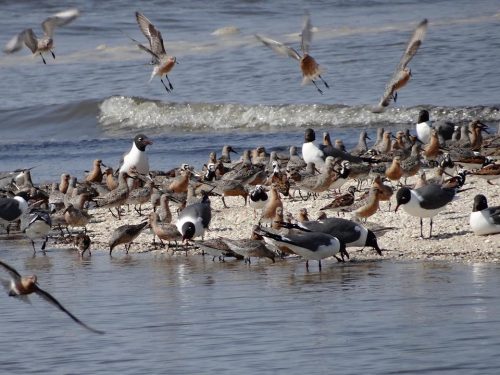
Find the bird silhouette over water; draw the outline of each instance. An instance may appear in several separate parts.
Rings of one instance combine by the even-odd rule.
[[[279,55],[291,57],[299,62],[303,77],[302,85],[312,82],[320,94],[324,93],[317,85],[315,80],[319,78],[322,81],[326,88],[330,88],[328,84],[322,77],[321,74],[323,70],[318,64],[314,58],[309,54],[310,46],[312,39],[312,26],[309,14],[306,13],[304,20],[301,36],[301,49],[302,55],[295,49],[275,40],[256,34],[255,37],[265,45],[270,48]]]
[[[22,276],[11,266],[4,262],[0,261],[0,265],[10,274],[10,280],[1,279],[3,285],[8,292],[9,296],[24,300],[26,302],[30,303],[28,295],[35,293],[39,296],[65,313],[74,321],[83,327],[92,332],[100,334],[104,334],[104,332],[90,327],[84,323],[67,310],[63,305],[50,294],[38,286],[37,281],[37,275],[26,276]]]

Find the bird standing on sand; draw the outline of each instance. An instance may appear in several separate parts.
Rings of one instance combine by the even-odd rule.
[[[385,107],[389,106],[393,99],[395,103],[397,99],[397,91],[405,86],[411,78],[411,71],[407,66],[417,52],[421,45],[427,31],[428,23],[427,19],[422,20],[414,31],[398,64],[389,82],[386,86],[383,96],[382,96],[378,105],[374,110],[374,112],[382,112]]]
[[[109,241],[109,245],[110,249],[109,254],[111,255],[114,248],[121,244],[125,244],[125,250],[127,255],[129,251],[131,246],[131,245],[135,238],[137,238],[144,228],[148,225],[147,221],[137,224],[128,224],[120,226],[114,230]]]
[[[9,281],[1,279],[2,284],[8,292],[9,296],[17,298],[29,303],[28,295],[35,293],[65,313],[74,321],[91,332],[102,334],[105,332],[91,328],[77,318],[65,308],[50,294],[38,286],[37,281],[37,275],[26,276],[22,276],[12,267],[4,262],[0,261],[0,265],[10,274],[10,279]]]
[[[79,11],[76,9],[70,9],[58,13],[45,19],[41,24],[44,34],[41,38],[37,38],[35,32],[30,28],[24,30],[9,41],[4,48],[4,53],[12,53],[20,50],[25,45],[32,51],[33,55],[39,54],[44,64],[46,64],[46,61],[42,53],[50,52],[55,60],[55,55],[53,51],[54,47],[53,37],[55,28],[67,25],[79,16]]]
[[[397,211],[400,206],[403,206],[404,210],[409,214],[420,218],[420,234],[423,239],[423,218],[430,218],[430,223],[429,238],[433,237],[432,236],[433,217],[446,208],[446,207],[455,197],[457,188],[461,187],[465,181],[463,179],[456,187],[448,188],[438,184],[429,184],[417,189],[411,189],[407,187],[402,187],[397,191],[396,196],[397,205],[395,211]]]
[[[173,90],[173,86],[168,78],[168,74],[174,67],[177,62],[176,57],[167,55],[161,33],[142,13],[136,12],[135,14],[138,25],[142,32],[149,41],[149,48],[143,45],[135,39],[131,38],[137,45],[138,47],[152,56],[152,62],[154,65],[153,71],[150,78],[150,82],[155,76],[159,76],[161,81],[167,92],[171,92]],[[169,84],[168,88],[163,79],[164,74]]]
[[[317,86],[315,80],[319,78],[322,81],[326,88],[330,88],[326,81],[321,76],[323,70],[317,63],[315,59],[308,53],[312,38],[312,26],[309,14],[305,15],[301,36],[301,48],[302,56],[293,48],[282,43],[260,35],[255,34],[255,37],[265,45],[270,48],[278,54],[286,57],[287,56],[299,61],[300,66],[303,76],[302,85],[312,82],[320,94],[324,92]]]
[[[132,146],[129,152],[123,156],[123,162],[119,169],[119,173],[124,172],[128,172],[131,167],[135,166],[138,173],[146,175],[149,173],[149,162],[148,157],[146,153],[146,146],[154,144],[148,137],[143,134],[139,134],[134,137]]]

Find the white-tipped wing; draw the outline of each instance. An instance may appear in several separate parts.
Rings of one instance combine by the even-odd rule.
[[[309,13],[307,12],[304,18],[303,26],[301,36],[301,49],[303,54],[309,53],[309,50],[312,39],[312,26]]]
[[[256,34],[255,33],[255,37],[265,45],[270,48],[275,52],[278,54],[286,57],[287,56],[297,60],[300,60],[301,57],[298,52],[294,49],[284,44],[266,37]]]
[[[68,24],[77,18],[80,14],[79,9],[68,9],[68,10],[60,12],[46,19],[42,23],[42,28],[46,36],[52,37],[56,27],[60,27],[64,26]]]
[[[143,34],[145,35],[149,42],[151,51],[158,56],[166,55],[166,51],[164,47],[163,39],[160,31],[156,29],[154,25],[140,12],[136,12],[136,18],[139,26]]]

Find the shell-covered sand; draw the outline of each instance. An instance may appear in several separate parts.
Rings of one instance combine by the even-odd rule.
[[[472,210],[474,195],[481,193],[487,197],[489,206],[500,205],[500,186],[493,186],[480,179],[469,177],[462,189],[469,189],[458,194],[456,199],[447,206],[445,210],[434,217],[433,238],[420,238],[419,218],[410,216],[401,208],[395,213],[395,193],[391,201],[391,211],[388,211],[388,202],[380,202],[380,210],[368,219],[367,227],[372,223],[392,228],[378,238],[379,245],[383,252],[382,258],[371,248],[348,248],[351,259],[444,260],[462,262],[500,262],[500,234],[485,236],[477,236],[472,233],[469,223],[469,216]],[[220,197],[211,197],[212,217],[210,228],[205,234],[205,239],[219,237],[246,238],[250,236],[252,226],[258,223],[259,211],[254,218],[254,210],[240,197],[225,197],[228,208],[224,208]],[[109,251],[108,241],[114,228],[124,224],[135,224],[147,219],[147,215],[151,210],[151,204],[146,204],[143,208],[143,217],[131,208],[127,213],[127,206],[122,207],[125,213],[120,221],[112,217],[107,209],[92,209],[88,211],[94,216],[87,228],[88,233],[92,240],[91,251]],[[310,198],[304,202],[297,193],[295,198],[288,197],[282,198],[285,213],[290,212],[296,218],[300,209],[306,207],[311,220],[316,219],[322,207],[331,202],[332,198],[328,193],[322,193],[317,199]],[[150,229],[146,229],[136,238],[129,253],[156,251],[171,254],[185,254],[177,251],[174,246],[169,249],[152,246],[153,235]],[[54,232],[54,238],[49,245],[67,247],[66,242],[56,238],[58,232]],[[119,256],[124,252],[122,244],[113,250],[113,256]],[[429,219],[424,219],[424,237],[429,235]],[[170,203],[175,223],[177,205]],[[192,248],[188,252],[193,256],[197,256],[201,252]],[[353,181],[348,181],[342,188],[343,193],[346,189]],[[338,215],[331,211],[325,211],[329,217]],[[340,217],[351,218],[351,213],[341,214]]]

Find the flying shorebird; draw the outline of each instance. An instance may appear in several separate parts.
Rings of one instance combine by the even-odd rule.
[[[176,57],[167,55],[161,33],[142,13],[136,12],[135,14],[139,27],[149,42],[149,48],[143,45],[135,39],[128,37],[136,43],[139,48],[149,53],[152,57],[152,63],[154,66],[150,81],[156,76],[158,75],[167,92],[171,92],[173,90],[173,86],[170,81],[167,74],[171,71],[177,62]],[[162,78],[164,74],[168,82],[168,88]]]
[[[104,332],[90,327],[81,321],[60,304],[52,295],[39,287],[37,283],[37,275],[26,276],[22,276],[12,267],[4,262],[0,261],[0,265],[10,274],[10,281],[0,279],[3,285],[7,290],[9,296],[17,298],[29,303],[28,295],[34,293],[52,304],[65,313],[78,324],[92,332],[100,334],[104,334]]]
[[[45,19],[41,24],[45,35],[39,38],[38,39],[32,28],[24,30],[10,40],[4,48],[4,53],[13,53],[20,50],[25,45],[32,51],[33,55],[38,54],[40,55],[44,64],[47,62],[41,53],[45,53],[50,52],[55,60],[55,55],[53,51],[54,47],[53,37],[55,28],[67,25],[79,16],[79,12],[78,9],[70,9],[58,13]]]
[[[382,96],[378,105],[373,111],[376,113],[382,112],[385,107],[389,106],[393,99],[395,103],[397,99],[397,91],[405,86],[411,78],[411,70],[407,66],[417,52],[422,43],[426,33],[428,25],[428,19],[423,19],[414,31],[398,64],[389,82],[386,86],[383,96]]]
[[[275,40],[256,34],[255,37],[265,45],[270,48],[278,54],[286,57],[287,56],[299,61],[303,77],[302,85],[312,82],[315,86],[320,94],[324,93],[317,85],[315,80],[319,78],[322,81],[326,88],[330,88],[326,81],[321,77],[322,69],[317,63],[315,59],[309,54],[309,49],[312,39],[312,26],[309,14],[305,15],[301,36],[301,48],[302,56],[293,48]]]

